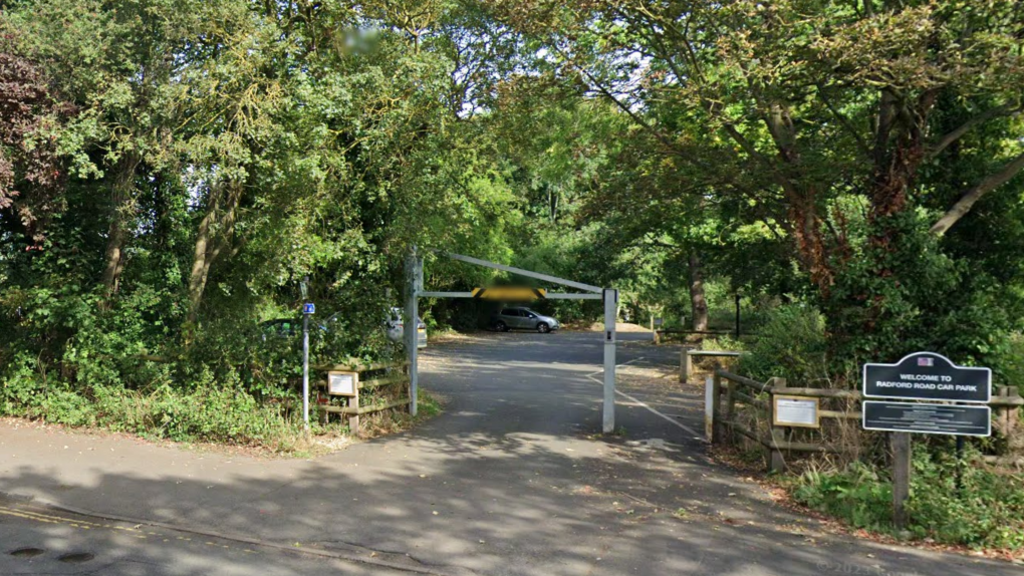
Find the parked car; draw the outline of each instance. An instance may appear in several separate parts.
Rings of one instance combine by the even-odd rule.
[[[504,331],[515,329],[522,329],[535,330],[541,333],[546,333],[560,328],[560,324],[555,318],[541,314],[524,307],[507,307],[492,316],[490,324],[495,330]]]
[[[263,341],[270,339],[289,339],[302,335],[302,319],[282,318],[260,323]],[[404,332],[403,309],[396,307],[389,309],[389,315],[384,324],[389,339],[399,343],[403,341]],[[324,333],[331,331],[338,314],[335,314],[322,321],[311,320],[309,325],[311,333],[318,330]],[[426,326],[422,319],[418,318],[417,326],[418,338],[418,348],[425,348],[427,344],[427,335]]]
[[[388,338],[394,342],[398,343],[403,342],[404,334],[404,310],[399,307],[392,307],[386,325]],[[417,317],[417,331],[418,335],[417,344],[417,348],[425,348],[427,345],[427,335],[426,326],[422,319]]]
[[[265,341],[269,338],[289,338],[302,334],[302,319],[297,319],[283,318],[262,322],[260,325],[262,336],[262,340]]]

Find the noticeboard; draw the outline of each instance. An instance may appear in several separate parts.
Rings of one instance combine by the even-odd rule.
[[[773,426],[780,426],[812,428],[820,428],[819,398],[813,397],[778,395],[773,395]]]
[[[358,372],[348,371],[328,371],[327,388],[328,395],[339,396],[356,396],[358,388]]]
[[[895,364],[865,364],[863,368],[863,396],[870,398],[959,402],[985,404],[991,401],[991,370],[987,368],[958,366],[944,356],[929,352],[919,352],[905,357]]]
[[[873,401],[864,401],[863,406],[862,426],[867,430],[895,432],[908,432],[928,434],[975,436],[986,437],[991,435],[991,409],[986,406],[926,404],[920,403]]]

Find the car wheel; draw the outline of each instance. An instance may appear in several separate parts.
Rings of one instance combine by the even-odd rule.
[[[507,324],[502,321],[499,321],[495,323],[495,329],[500,332],[504,332],[508,331],[508,328]]]
[[[543,322],[542,322],[537,325],[537,328],[538,332],[543,333],[548,333],[550,332],[550,328],[548,324]]]

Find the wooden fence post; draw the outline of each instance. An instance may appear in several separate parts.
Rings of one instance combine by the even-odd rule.
[[[785,441],[785,433],[783,429],[775,426],[775,415],[774,388],[777,386],[782,388],[786,388],[786,380],[782,378],[774,378],[769,381],[769,385],[768,389],[769,397],[768,415],[769,419],[769,446],[768,463],[769,472],[783,472],[785,469],[785,460],[781,451],[778,447],[781,443]]]
[[[680,370],[679,379],[680,383],[688,383],[691,371],[691,361],[689,353],[689,350],[684,348],[680,352]]]
[[[723,412],[722,422],[723,438],[729,444],[734,444],[731,426],[733,420],[735,408],[735,393],[736,383],[726,379],[725,386],[725,406]],[[727,429],[729,432],[728,437],[724,434]],[[716,378],[717,376],[717,368],[716,370]]]
[[[712,387],[712,403],[713,425],[712,444],[720,444],[724,442],[724,431],[723,414],[721,406],[721,378],[716,372],[711,379]]]
[[[1012,407],[1007,407],[1004,412],[1006,416],[1006,428],[1005,433],[1008,440],[1008,446],[1012,452],[1023,447],[1024,447],[1024,437],[1016,433],[1016,429],[1019,425],[1020,419],[1020,406],[1014,406]],[[1010,398],[1020,398],[1020,392],[1017,387],[1006,387],[1006,395]]]
[[[904,530],[907,522],[905,503],[909,496],[909,490],[911,470],[911,459],[912,453],[910,433],[904,432],[890,433],[893,453],[893,517],[896,530]]]
[[[360,423],[360,416],[358,412],[349,415],[348,420],[350,434],[354,435],[358,435]],[[358,410],[360,402],[357,388],[355,396],[348,397],[347,402],[347,406],[356,410]]]
[[[996,432],[1009,440],[1009,411],[1008,407],[995,407],[996,416],[993,423],[993,427]],[[1002,399],[1009,396],[1009,387],[1000,386],[996,388],[994,397]]]

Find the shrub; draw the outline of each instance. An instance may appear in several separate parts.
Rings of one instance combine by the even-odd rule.
[[[785,377],[792,385],[801,384],[812,385],[816,382],[828,381],[831,377],[826,355],[828,349],[825,331],[825,321],[823,315],[813,307],[801,304],[790,304],[777,307],[766,314],[766,318],[757,335],[750,340],[747,347],[749,354],[741,358],[740,369],[743,374],[762,381],[772,377]]]
[[[1024,550],[1024,477],[998,474],[982,466],[958,463],[952,449],[940,451],[920,449],[914,452],[910,498],[907,503],[908,529],[913,537],[922,539],[929,538],[945,544],[1012,550]],[[798,501],[848,522],[851,526],[892,534],[892,483],[888,470],[876,468],[856,461],[843,469],[825,471],[818,469],[806,472],[796,480],[794,496]],[[977,453],[968,452],[967,463],[978,457]],[[958,473],[961,478],[959,490],[957,484]]]
[[[1018,332],[1009,334],[1006,338],[1001,339],[1001,345],[997,347],[992,355],[991,366],[999,379],[1007,385],[1016,386],[1024,395],[1024,333]]]
[[[810,470],[800,477],[798,486],[793,495],[797,500],[811,507],[843,519],[855,527],[879,530],[886,530],[891,518],[892,502],[892,488],[891,483],[881,478],[877,470],[859,462],[854,462],[841,471],[826,472],[821,470]]]

